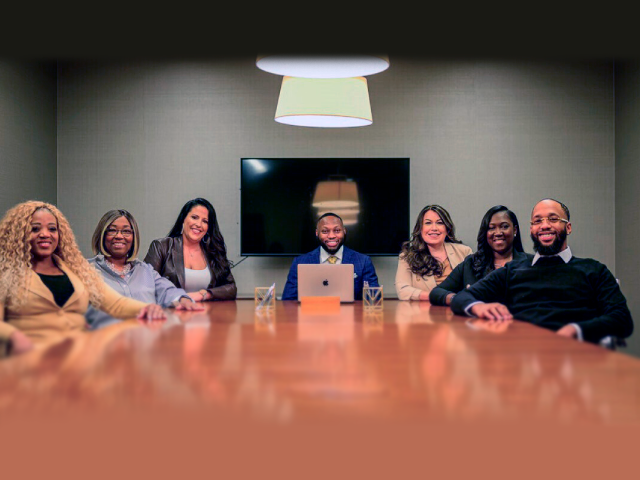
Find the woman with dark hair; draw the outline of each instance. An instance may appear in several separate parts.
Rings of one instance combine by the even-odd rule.
[[[454,268],[472,253],[471,249],[455,237],[455,227],[448,212],[442,207],[438,205],[428,205],[422,209],[418,217],[410,239],[402,245],[396,277],[396,291],[400,300],[429,300],[429,292],[448,277]]]
[[[106,212],[98,222],[92,238],[92,249],[95,256],[89,259],[89,263],[94,265],[107,284],[121,295],[149,303],[154,303],[166,308],[173,306],[181,310],[203,310],[202,306],[194,302],[183,289],[177,287],[169,280],[159,275],[153,267],[137,258],[140,242],[140,235],[136,220],[128,210],[119,209]],[[91,329],[95,330],[119,321],[106,313],[90,306],[85,315]]]
[[[231,266],[227,256],[226,246],[220,231],[215,210],[209,201],[202,198],[197,198],[187,202],[182,208],[174,225],[167,237],[155,240],[151,244],[144,261],[150,264],[162,276],[170,280],[176,287],[183,288],[194,301],[231,300],[236,298],[237,290],[234,279],[230,271]]]
[[[452,299],[456,294],[512,260],[526,256],[522,245],[518,220],[515,214],[505,206],[498,205],[489,209],[483,217],[477,238],[477,251],[468,257],[457,267],[453,271],[445,281],[431,291],[429,298],[430,302],[435,305],[450,305]]]

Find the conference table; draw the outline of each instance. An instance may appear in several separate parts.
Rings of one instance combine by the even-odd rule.
[[[0,360],[0,423],[14,415],[83,413],[89,416],[117,411],[146,412],[156,410],[175,414],[200,412],[270,424],[346,419],[368,422],[463,421],[505,421],[550,422],[555,424],[640,425],[640,360],[629,355],[565,338],[530,324],[517,321],[503,324],[456,316],[447,308],[424,303],[385,299],[381,311],[365,311],[361,302],[324,308],[305,308],[295,301],[277,301],[273,312],[256,312],[253,298],[234,301],[204,303],[205,311],[183,312],[167,309],[167,320],[149,325],[131,319],[93,332],[78,332],[25,354]]]

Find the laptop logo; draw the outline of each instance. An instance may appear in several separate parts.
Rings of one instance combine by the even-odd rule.
[[[329,286],[329,282],[326,278],[323,282],[324,287],[325,286]]]

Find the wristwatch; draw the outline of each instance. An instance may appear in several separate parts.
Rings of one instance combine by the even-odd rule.
[[[190,302],[194,303],[198,303],[195,300],[188,295],[184,295],[180,297],[172,302],[172,306],[174,307],[178,307],[180,305],[182,298],[187,298]]]
[[[206,289],[202,289],[198,291],[202,296],[202,301],[205,301],[207,296],[208,292]]]

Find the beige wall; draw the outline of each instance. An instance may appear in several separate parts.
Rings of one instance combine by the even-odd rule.
[[[38,63],[0,59],[0,210],[1,214],[14,205],[26,200],[35,199],[55,203],[57,198],[56,143],[56,63]]]

